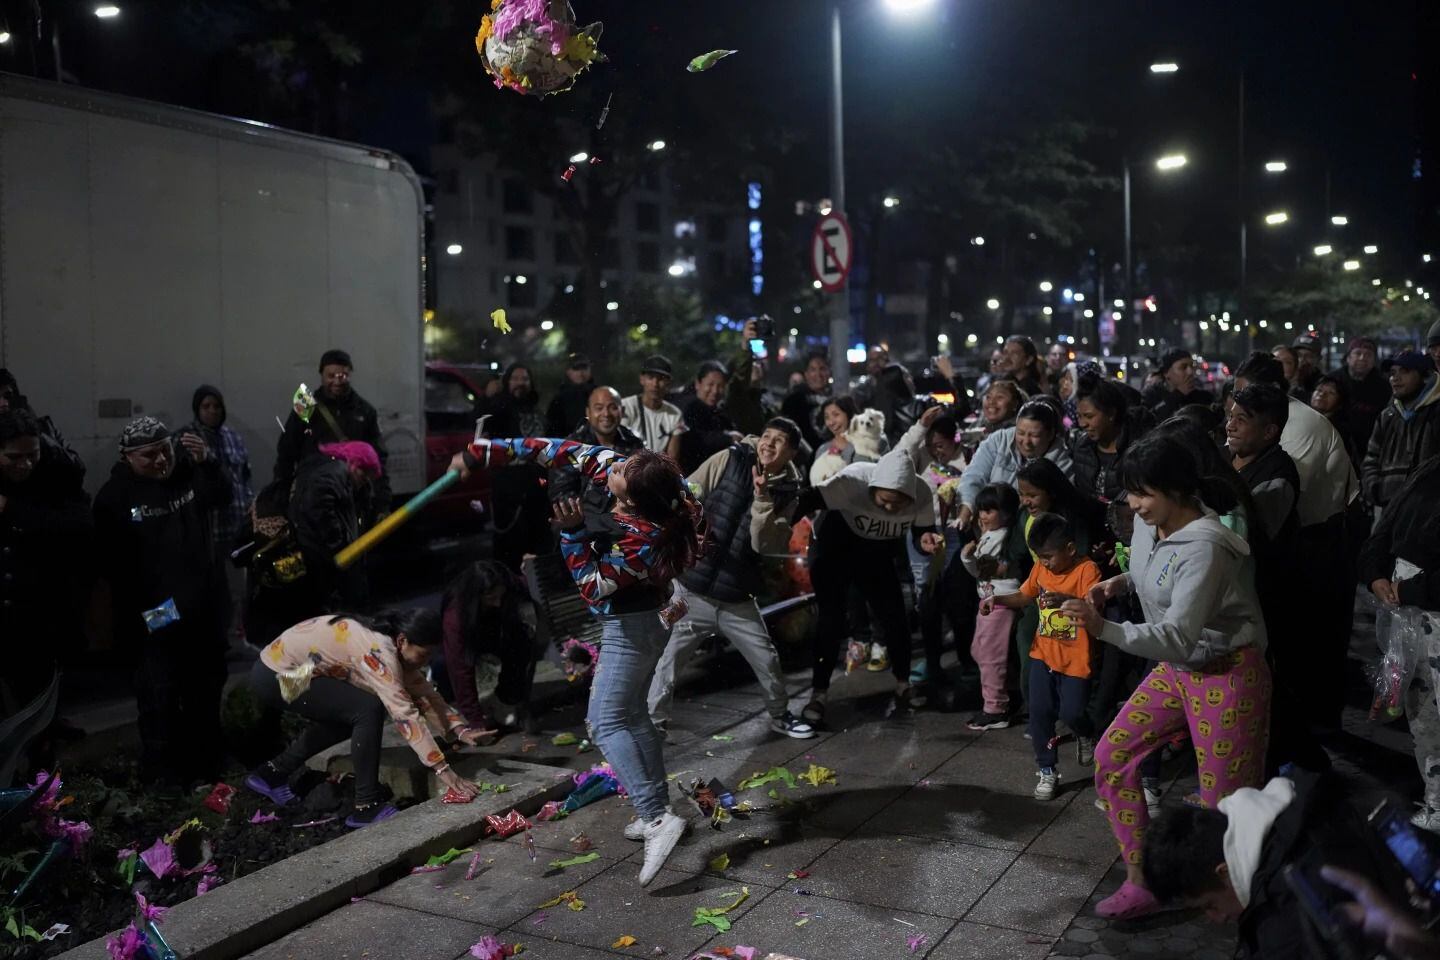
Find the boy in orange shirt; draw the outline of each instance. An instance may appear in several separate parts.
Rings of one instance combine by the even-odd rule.
[[[1064,722],[1081,741],[1081,754],[1086,754],[1087,739],[1093,756],[1093,734],[1086,713],[1090,685],[1092,644],[1086,629],[1058,610],[1064,600],[1087,597],[1090,589],[1103,578],[1097,565],[1078,551],[1068,519],[1056,514],[1044,512],[1032,520],[1026,540],[1037,561],[1018,593],[988,598],[981,602],[981,613],[987,615],[996,603],[1016,610],[1038,601],[1041,615],[1029,656],[1038,662],[1029,669],[1029,732],[1039,769],[1034,798],[1051,800],[1058,790],[1060,779],[1055,735],[1057,719]]]

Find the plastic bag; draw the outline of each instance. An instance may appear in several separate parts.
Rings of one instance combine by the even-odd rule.
[[[1401,716],[1404,711],[1404,696],[1419,664],[1428,654],[1428,638],[1424,632],[1423,612],[1416,607],[1395,607],[1371,600],[1376,617],[1376,637],[1381,656],[1371,671],[1374,694],[1369,719],[1382,718],[1388,720]]]

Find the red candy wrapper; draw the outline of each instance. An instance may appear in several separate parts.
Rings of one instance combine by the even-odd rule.
[[[664,627],[671,628],[688,612],[688,602],[681,598],[676,598],[659,611],[659,619]]]
[[[222,782],[215,784],[207,796],[202,800],[202,804],[209,809],[220,814],[227,814],[231,799],[235,792],[231,786]]]
[[[467,804],[473,802],[475,796],[467,796],[451,788],[446,791],[442,798],[442,803],[447,804]]]
[[[487,815],[485,820],[498,837],[506,838],[524,830],[530,829],[531,825],[517,810],[513,809],[505,815]]]
[[[567,183],[571,181],[576,171],[576,167],[572,162],[561,175],[563,181],[567,182]]]

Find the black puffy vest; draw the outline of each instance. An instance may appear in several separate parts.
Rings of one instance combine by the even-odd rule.
[[[705,552],[696,564],[680,578],[687,589],[721,602],[738,602],[754,597],[760,585],[760,568],[757,555],[750,543],[751,506],[754,494],[752,471],[757,459],[754,448],[742,442],[729,447],[730,456],[719,481],[704,500],[704,510],[710,535]]]

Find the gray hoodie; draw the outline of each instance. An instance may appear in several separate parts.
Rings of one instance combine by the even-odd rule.
[[[1164,540],[1156,542],[1154,529],[1137,518],[1132,535],[1129,588],[1139,596],[1146,623],[1106,623],[1099,638],[1139,656],[1178,664],[1201,665],[1224,653],[1252,646],[1263,653],[1267,636],[1252,578],[1246,575],[1242,565],[1251,552],[1245,540],[1224,526],[1215,514],[1210,511]]]
[[[817,487],[827,509],[840,512],[852,532],[867,540],[890,540],[900,537],[913,527],[934,527],[935,519],[931,490],[928,484],[916,474],[914,462],[908,450],[897,447],[875,463],[852,463]],[[893,514],[876,505],[871,494],[872,488],[900,491],[910,496],[913,504]]]

